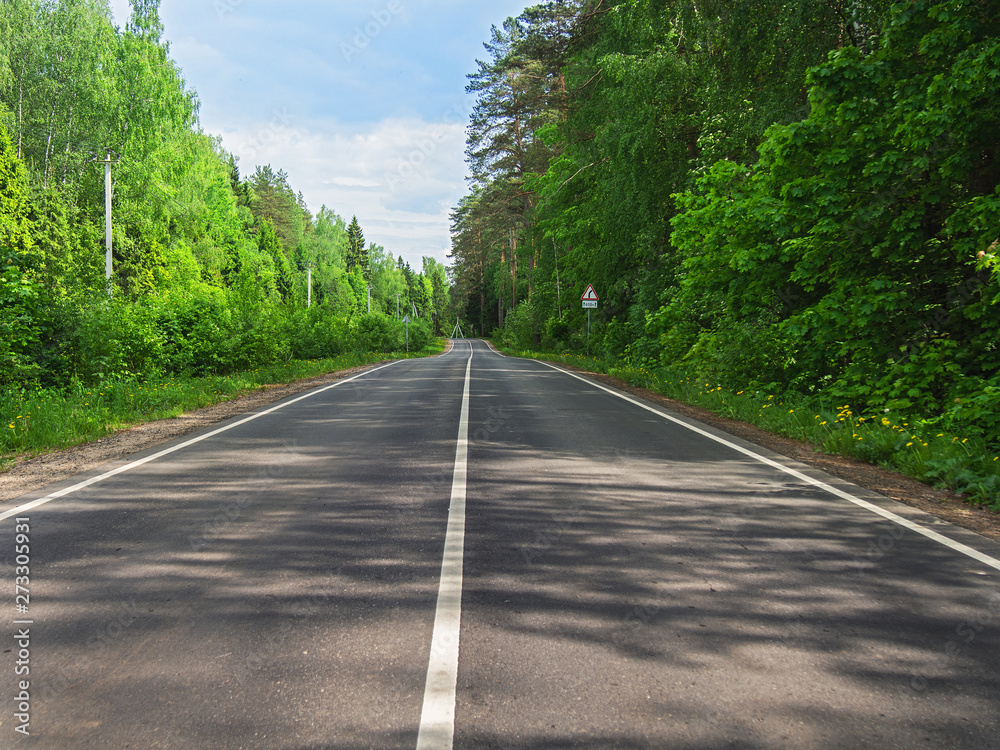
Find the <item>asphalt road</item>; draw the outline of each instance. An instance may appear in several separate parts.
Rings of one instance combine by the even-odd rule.
[[[0,609],[6,645],[0,659],[0,748],[415,749],[444,747],[470,748],[997,748],[1000,735],[1000,546],[738,440],[537,362],[502,358],[481,342],[460,342],[445,357],[396,363],[307,394],[0,506],[0,547],[8,601]],[[16,611],[17,544],[28,547],[30,599],[25,613]],[[966,546],[958,550],[919,533],[914,524]],[[51,496],[94,477],[101,480],[49,501]]]

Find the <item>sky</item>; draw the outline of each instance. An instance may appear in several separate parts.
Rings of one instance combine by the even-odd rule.
[[[419,269],[423,255],[445,262],[450,247],[449,214],[466,191],[465,129],[474,99],[465,93],[468,74],[477,70],[476,59],[486,59],[483,43],[490,39],[490,29],[535,3],[521,0],[161,0],[160,13],[171,54],[189,87],[198,92],[202,130],[221,139],[224,148],[238,157],[241,174],[248,177],[259,164],[286,171],[293,190],[301,192],[314,215],[324,204],[348,221],[356,214],[367,238]],[[110,0],[117,24],[124,25],[130,16],[129,0]]]

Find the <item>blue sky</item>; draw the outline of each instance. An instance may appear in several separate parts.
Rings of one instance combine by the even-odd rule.
[[[472,100],[465,92],[466,77],[487,54],[482,45],[490,36],[490,26],[521,13],[531,0],[332,0],[162,0],[160,11],[172,54],[189,86],[199,93],[203,130],[222,138],[224,148],[240,157],[240,171],[247,176],[259,163],[286,170],[293,188],[302,192],[314,214],[323,203],[348,220],[356,214],[368,238],[419,267],[422,255],[444,260],[450,246],[448,214],[466,190],[463,140]],[[118,24],[125,24],[129,15],[129,0],[110,0]]]

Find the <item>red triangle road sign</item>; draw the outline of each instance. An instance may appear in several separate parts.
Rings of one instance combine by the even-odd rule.
[[[599,298],[594,289],[593,285],[588,285],[587,289],[581,299],[585,301],[598,301]]]

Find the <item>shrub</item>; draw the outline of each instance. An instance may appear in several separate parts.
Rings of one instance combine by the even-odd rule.
[[[374,312],[358,316],[353,322],[353,330],[355,338],[355,349],[359,351],[382,352],[400,351],[403,347],[403,325],[382,313]]]

